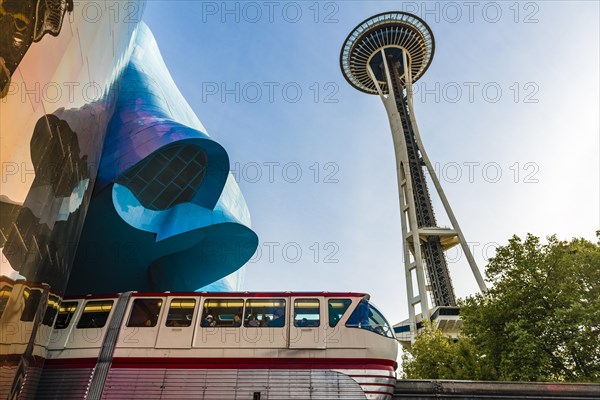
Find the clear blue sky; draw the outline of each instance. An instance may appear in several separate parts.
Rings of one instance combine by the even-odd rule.
[[[225,147],[253,217],[253,227],[261,239],[260,251],[247,266],[245,290],[315,290],[368,292],[393,324],[407,317],[395,167],[387,117],[379,99],[356,91],[345,82],[339,69],[339,52],[345,37],[358,23],[376,13],[392,10],[414,11],[431,25],[436,41],[435,55],[430,69],[417,84],[416,111],[421,134],[432,161],[438,164],[442,184],[468,241],[476,244],[474,255],[482,270],[497,244],[504,244],[512,234],[545,236],[556,233],[561,238],[583,237],[594,239],[599,222],[599,2],[484,2],[471,6],[457,2],[403,2],[344,1],[336,2],[252,2],[148,1],[144,19],[154,33],[173,78],[211,136]],[[456,292],[461,297],[474,292],[477,287],[463,258],[450,253],[450,266]],[[439,208],[438,222],[446,222]]]

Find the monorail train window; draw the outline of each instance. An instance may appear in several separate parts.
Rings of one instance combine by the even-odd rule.
[[[75,312],[77,308],[78,302],[64,302],[59,305],[58,314],[54,325],[55,329],[64,329],[68,327]]]
[[[183,298],[179,299],[174,299],[171,301],[169,310],[167,318],[165,325],[168,327],[188,327],[191,325],[196,301],[195,299],[188,299]]]
[[[160,311],[162,304],[162,299],[135,299],[132,306],[130,315],[127,323],[127,327],[155,327],[157,324]]]
[[[316,327],[320,326],[320,303],[318,299],[296,299],[294,303],[294,325],[297,327]]]
[[[24,322],[30,322],[34,320],[37,309],[43,293],[39,290],[33,290],[25,289],[23,292],[23,296],[25,300],[25,306],[21,316],[20,320]]]
[[[279,299],[250,299],[246,301],[246,316],[244,326],[247,327],[283,327],[285,324],[285,312],[286,304],[285,300]]]
[[[350,316],[346,324],[347,327],[351,327],[363,329],[373,332],[386,337],[393,338],[394,336],[393,332],[387,321],[377,309],[365,299],[362,299],[356,308]]]
[[[5,285],[0,291],[0,317],[1,317],[5,309],[9,299],[12,291],[12,287],[7,285]]]
[[[100,300],[98,301],[89,301],[86,303],[81,316],[76,326],[78,329],[97,328],[102,328],[106,323],[113,305],[113,300]]]
[[[329,326],[332,327],[338,326],[337,325],[344,314],[352,302],[350,299],[330,299],[328,302]]]
[[[59,301],[58,297],[50,295],[48,303],[42,323],[47,326],[52,326],[54,322],[54,320],[58,312]]]
[[[240,327],[242,323],[243,310],[244,304],[243,299],[207,299],[204,303],[201,324],[202,327]]]

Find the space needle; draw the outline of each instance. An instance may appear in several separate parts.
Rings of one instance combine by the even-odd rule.
[[[386,12],[372,17],[359,24],[346,38],[340,54],[340,66],[345,79],[355,88],[367,94],[379,95],[386,109],[392,133],[396,163],[404,258],[405,277],[409,309],[409,319],[395,326],[398,337],[403,341],[400,333],[405,333],[405,341],[411,342],[422,320],[436,319],[439,327],[451,334],[460,328],[456,299],[446,259],[444,252],[459,244],[481,291],[487,290],[484,281],[423,145],[416,121],[413,102],[413,83],[422,77],[432,62],[435,46],[432,30],[422,19],[404,12]],[[428,173],[452,227],[438,227],[426,178]]]

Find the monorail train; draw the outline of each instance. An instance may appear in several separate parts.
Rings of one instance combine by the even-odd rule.
[[[54,399],[254,399],[389,399],[393,396],[398,345],[392,329],[381,313],[371,304],[369,295],[360,293],[294,292],[260,293],[147,293],[129,292],[122,294],[58,298],[40,288],[3,281],[0,285],[0,318],[20,311],[20,324],[32,324],[39,304],[48,304],[36,333],[33,354],[40,367],[27,369],[19,398]],[[14,354],[24,353],[24,349],[12,349]],[[32,330],[31,326],[21,326],[18,330]]]

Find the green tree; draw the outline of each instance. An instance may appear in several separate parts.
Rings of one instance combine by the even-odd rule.
[[[599,242],[595,244],[584,239],[574,239],[570,242],[560,241],[554,236],[549,237],[546,244],[542,244],[538,237],[528,234],[524,241],[516,236],[510,239],[508,245],[498,248],[495,257],[490,260],[486,270],[486,278],[492,285],[488,292],[470,297],[461,303],[461,315],[464,321],[464,333],[502,380],[600,382],[600,233],[597,232]]]
[[[410,349],[405,349],[402,358],[402,370],[405,379],[449,379],[472,380],[492,380],[496,377],[494,371],[490,369],[469,338],[462,337],[457,341],[443,335],[442,331],[434,327],[430,323],[426,323],[415,339]]]
[[[596,244],[584,239],[574,239],[570,242],[560,241],[553,235],[544,245],[537,236],[527,235],[524,241],[515,236],[504,246],[498,248],[495,257],[489,260],[485,276],[492,286],[487,292],[470,297],[459,303],[464,326],[461,338],[457,342],[445,337],[440,331],[427,326],[417,336],[411,349],[404,352],[402,364],[405,377],[419,379],[482,379],[543,381],[600,382],[600,230]]]

